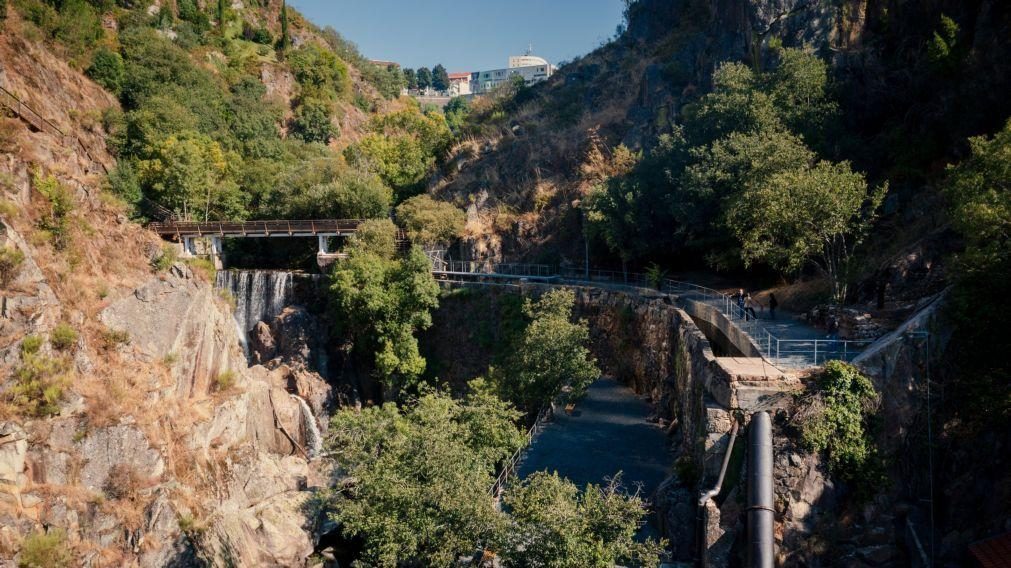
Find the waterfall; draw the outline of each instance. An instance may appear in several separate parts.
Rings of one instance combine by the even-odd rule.
[[[236,305],[234,316],[238,327],[240,341],[248,358],[248,332],[260,321],[269,321],[280,314],[291,298],[292,290],[292,273],[284,271],[244,270],[230,270],[226,271],[218,271],[215,284],[218,288],[228,290],[234,298]]]
[[[301,414],[302,428],[304,432],[306,445],[306,449],[310,459],[317,458],[321,454],[323,439],[315,418],[309,405],[306,400],[294,393],[289,395],[298,402],[301,409]]]

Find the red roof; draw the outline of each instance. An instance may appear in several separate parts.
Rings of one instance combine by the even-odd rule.
[[[1011,567],[1011,532],[1000,536],[976,542],[969,545],[969,550],[983,568],[1004,568]]]
[[[447,73],[450,80],[456,79],[468,79],[472,76],[470,72],[459,72],[455,73]]]

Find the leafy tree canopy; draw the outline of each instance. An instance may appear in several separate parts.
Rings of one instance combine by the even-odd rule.
[[[337,323],[336,336],[347,338],[354,354],[360,362],[371,366],[379,379],[399,388],[414,385],[424,371],[425,361],[419,352],[415,333],[432,325],[431,310],[438,306],[438,286],[431,273],[430,263],[420,248],[415,246],[402,258],[395,257],[393,249],[380,243],[390,243],[396,230],[389,220],[368,221],[348,248],[349,257],[336,264],[331,277],[330,306]]]
[[[427,245],[432,244],[447,244],[460,236],[466,221],[466,217],[463,211],[449,203],[435,200],[427,194],[422,194],[406,200],[397,207],[397,218],[404,227],[412,241]]]
[[[346,472],[348,482],[332,492],[326,502],[331,516],[348,537],[361,536],[365,543],[363,560],[376,565],[394,567],[410,561],[428,566],[450,566],[462,554],[472,551],[478,542],[491,540],[503,524],[503,516],[495,510],[489,491],[498,463],[518,448],[524,437],[514,424],[520,414],[494,396],[480,383],[461,401],[440,393],[428,393],[401,408],[392,403],[359,411],[345,409],[332,417],[327,445]]]
[[[563,387],[571,387],[570,398],[582,396],[589,384],[600,376],[600,371],[587,347],[589,340],[589,330],[585,321],[571,322],[575,298],[574,291],[563,289],[550,290],[536,302],[527,299],[523,311],[530,321],[505,368],[493,370],[493,378],[506,399],[514,401],[529,412],[534,412],[561,392]]]
[[[657,566],[666,543],[650,539],[636,543],[635,534],[643,524],[647,513],[645,500],[637,494],[628,494],[621,485],[619,473],[605,486],[589,484],[582,493],[572,482],[553,473],[539,472],[531,475],[519,486],[506,493],[505,502],[510,512],[508,527],[504,534],[501,553],[504,565],[509,567],[548,568],[608,568],[618,565]]]

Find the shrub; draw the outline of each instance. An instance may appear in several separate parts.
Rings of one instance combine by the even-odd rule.
[[[125,72],[123,60],[120,54],[103,47],[98,50],[93,57],[92,63],[86,71],[87,75],[104,88],[113,93],[118,95],[121,91]]]
[[[39,336],[35,335],[26,335],[22,341],[21,350],[22,355],[30,355],[38,353],[43,343],[43,339]]]
[[[58,566],[70,566],[73,562],[73,557],[67,543],[66,532],[62,529],[53,529],[46,533],[36,533],[26,537],[22,543],[22,547],[18,561],[18,568],[46,568]]]
[[[65,381],[63,374],[68,370],[65,361],[44,356],[38,353],[41,343],[41,337],[31,336],[22,342],[21,364],[13,372],[14,383],[6,393],[15,406],[28,416],[43,417],[58,414],[60,410],[59,403],[62,398]]]
[[[0,250],[0,288],[6,289],[9,285],[15,281],[20,272],[21,266],[25,260],[25,256],[23,252],[16,248],[4,245]]]
[[[221,392],[231,389],[236,384],[237,374],[232,370],[226,370],[216,374],[213,378],[211,387],[214,391]]]
[[[178,260],[178,250],[176,246],[168,244],[162,246],[160,255],[153,259],[151,263],[154,270],[158,272],[165,272],[175,264]]]
[[[824,407],[811,419],[802,425],[802,440],[811,451],[826,452],[830,471],[841,480],[854,483],[858,493],[864,493],[881,479],[880,461],[868,427],[868,421],[877,404],[878,396],[870,380],[851,365],[838,361],[829,361],[818,380],[819,391]]]
[[[73,327],[66,323],[59,323],[53,330],[50,335],[50,342],[53,347],[58,350],[63,351],[71,349],[76,343],[78,339],[78,334]]]
[[[43,176],[39,171],[33,177],[33,186],[46,201],[49,207],[49,212],[43,216],[39,223],[39,228],[49,234],[53,245],[57,250],[65,250],[70,243],[70,216],[74,209],[73,197],[69,189],[61,183],[52,175]]]
[[[132,164],[129,160],[120,160],[112,171],[108,175],[106,182],[107,187],[110,192],[132,205],[136,205],[142,199],[142,192],[136,171]]]
[[[131,340],[128,332],[124,330],[107,329],[102,332],[101,337],[105,350],[111,350],[123,345],[128,345]]]
[[[103,492],[108,498],[116,500],[135,499],[142,486],[143,481],[138,471],[132,464],[126,463],[118,463],[111,468],[107,479],[103,487]]]

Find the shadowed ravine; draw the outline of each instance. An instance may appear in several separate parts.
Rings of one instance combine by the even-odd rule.
[[[521,478],[540,470],[556,471],[581,486],[590,483],[601,484],[621,470],[623,483],[630,492],[640,487],[642,496],[649,498],[668,474],[668,469],[673,460],[668,441],[662,428],[648,421],[653,412],[649,404],[629,388],[610,378],[600,378],[590,386],[585,397],[579,401],[571,415],[559,410],[542,433],[533,442],[519,468]]]

